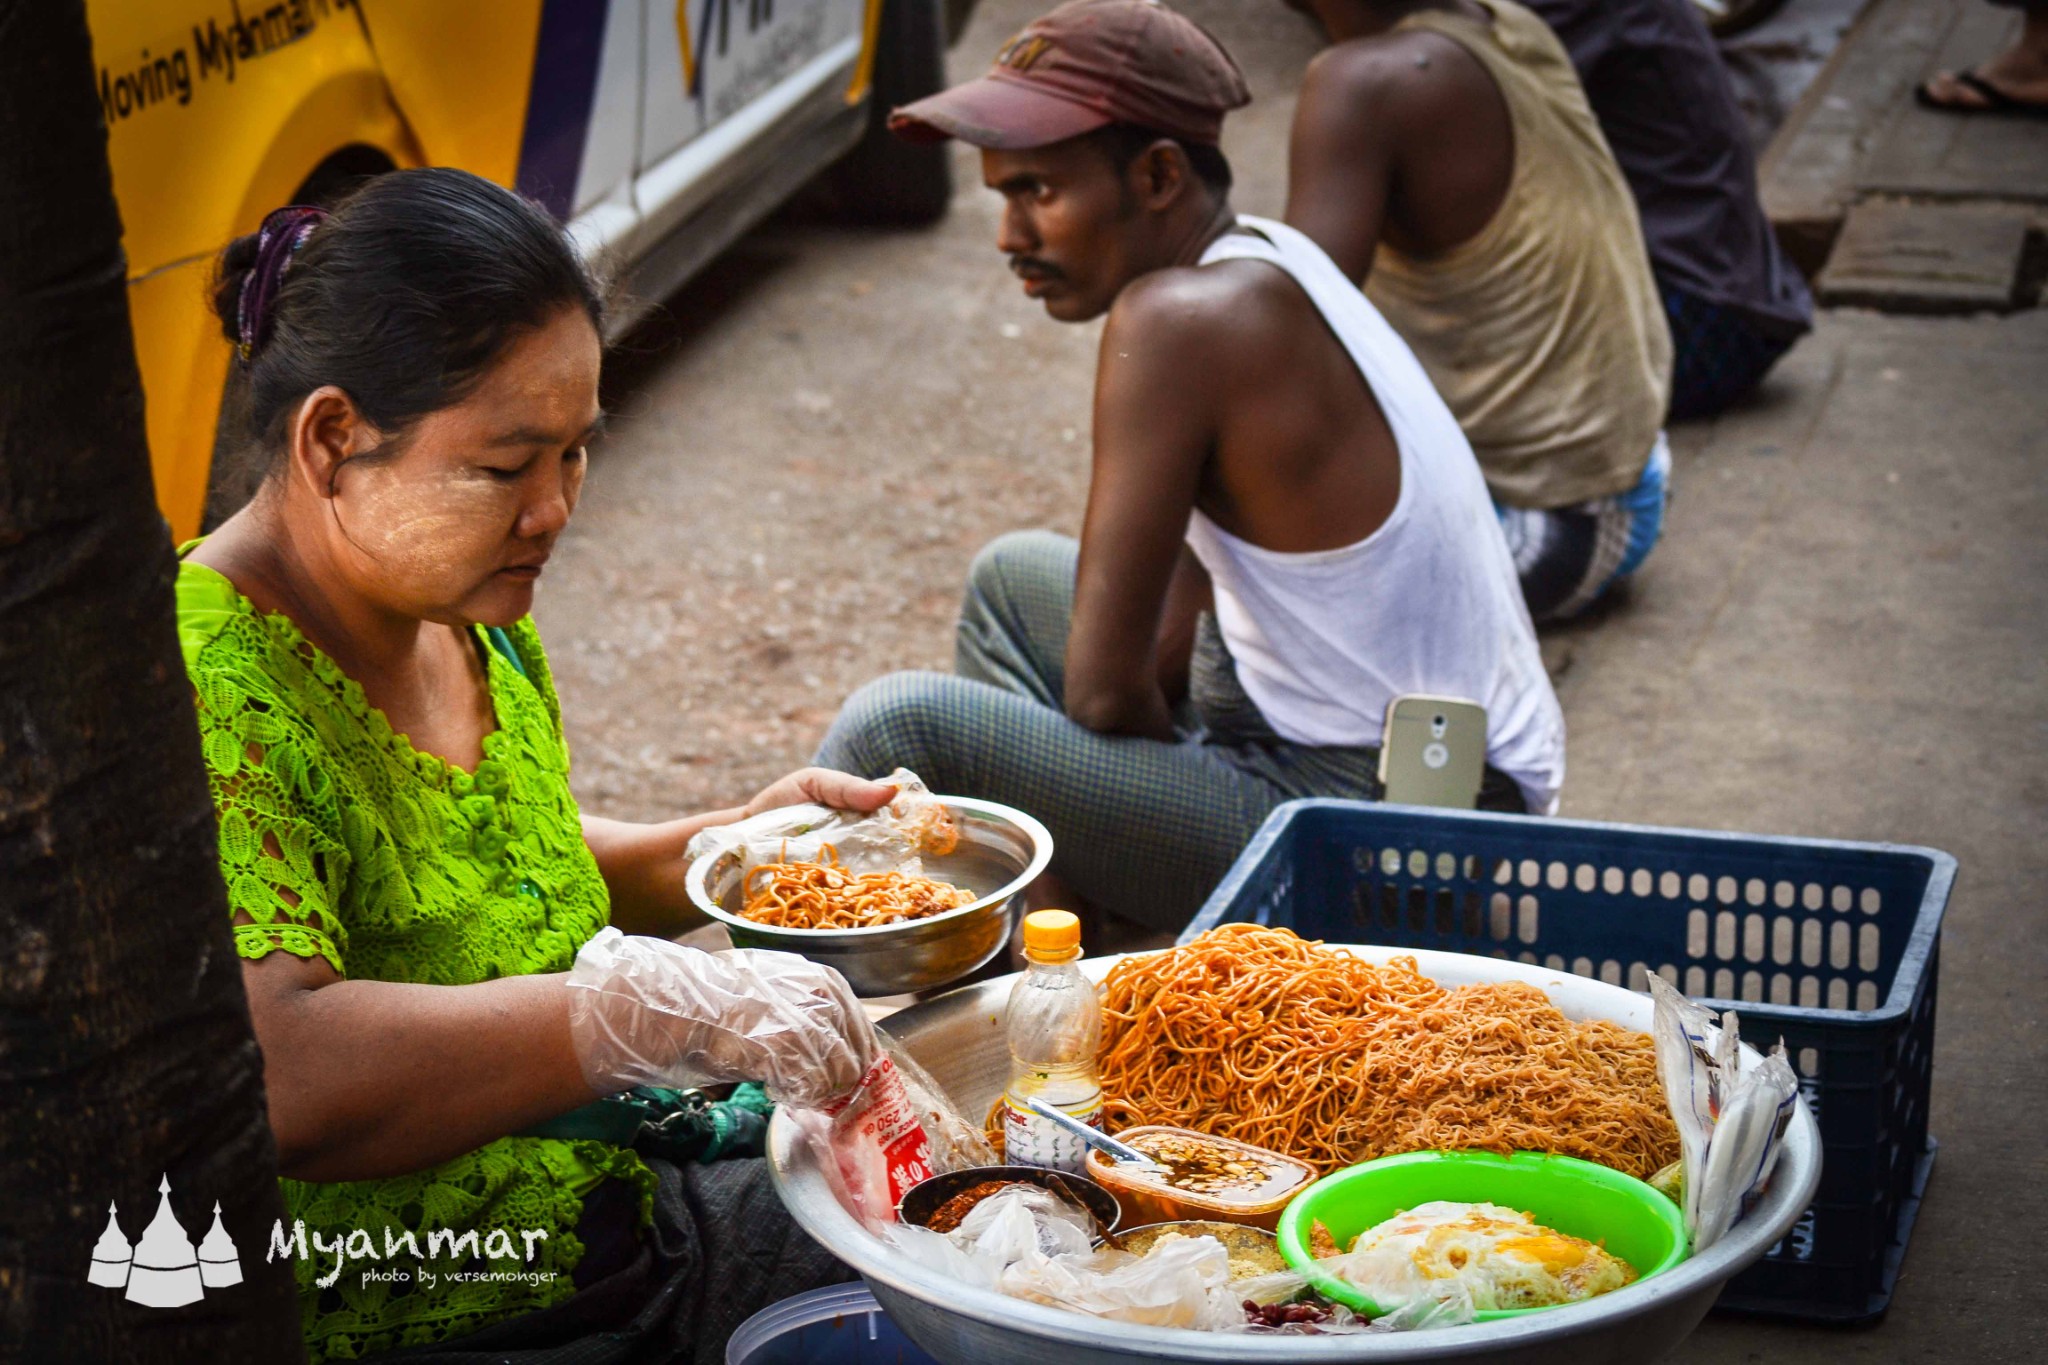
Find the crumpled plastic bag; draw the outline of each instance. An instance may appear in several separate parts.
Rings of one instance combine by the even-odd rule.
[[[963,1250],[1002,1270],[1038,1257],[1085,1257],[1091,1253],[1098,1229],[1091,1212],[1062,1193],[1032,1185],[1018,1185],[998,1192],[999,1196],[983,1200],[968,1211],[954,1231],[953,1241]]]
[[[685,855],[692,860],[738,850],[742,876],[758,865],[782,861],[819,862],[827,844],[842,867],[853,875],[896,871],[911,876],[923,876],[922,857],[947,855],[958,845],[958,828],[943,804],[913,772],[900,767],[881,781],[899,788],[895,798],[872,813],[858,814],[811,803],[780,807],[731,824],[702,829],[688,844]]]
[[[1108,1250],[1086,1258],[1046,1257],[1021,1261],[1004,1272],[999,1288],[1008,1295],[1111,1320],[1151,1326],[1217,1330],[1243,1321],[1241,1303],[1229,1292],[1229,1258],[1226,1249],[1213,1238],[1185,1238],[1159,1242],[1140,1256]]]
[[[909,1225],[890,1227],[884,1236],[913,1260],[941,1276],[1022,1299],[1110,1320],[1203,1331],[1259,1333],[1354,1332],[1363,1329],[1348,1311],[1338,1308],[1327,1321],[1274,1327],[1248,1324],[1245,1303],[1280,1303],[1300,1294],[1306,1283],[1300,1276],[1285,1272],[1232,1283],[1228,1250],[1210,1236],[1162,1239],[1141,1255],[1092,1244],[1094,1225],[1087,1213],[1046,1190],[1028,1185],[1004,1189],[977,1204],[950,1234]]]
[[[1737,1013],[1727,1011],[1717,1026],[1712,1012],[1689,999],[1658,976],[1649,983],[1654,1002],[1653,1026],[1659,1073],[1681,1142],[1680,1198],[1695,1255],[1713,1245],[1745,1215],[1769,1182],[1797,1101],[1798,1078],[1780,1041],[1758,1065],[1745,1066],[1740,1051]],[[1669,1185],[1662,1172],[1654,1184]]]
[[[888,1230],[888,1239],[918,1262],[939,1273],[1014,1297],[1104,1318],[1146,1325],[1212,1329],[1243,1318],[1242,1309],[1228,1294],[1228,1253],[1213,1239],[1185,1239],[1161,1243],[1143,1258],[1112,1249],[1092,1250],[1093,1228],[1086,1215],[1043,1188],[1019,1186],[1002,1190],[977,1204],[950,1234],[902,1224]]]
[[[881,1235],[913,1260],[947,1278],[989,1290],[999,1290],[1003,1271],[1028,1256],[1088,1255],[1095,1231],[1091,1220],[1053,1192],[1039,1187],[1021,1185],[1003,1190],[975,1205],[952,1231],[944,1234],[912,1224],[897,1224]]]
[[[1368,1330],[1379,1332],[1405,1332],[1435,1330],[1470,1324],[1476,1320],[1476,1310],[1469,1291],[1464,1285],[1457,1285],[1435,1297],[1415,1299],[1373,1321]]]

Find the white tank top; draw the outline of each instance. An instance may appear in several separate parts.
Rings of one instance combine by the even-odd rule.
[[[1266,261],[1287,272],[1307,294],[1359,369],[1393,433],[1400,457],[1400,489],[1393,513],[1370,537],[1346,547],[1306,553],[1280,553],[1238,539],[1195,510],[1185,538],[1213,582],[1217,620],[1247,694],[1282,738],[1317,747],[1378,745],[1388,702],[1399,694],[1428,693],[1478,701],[1488,714],[1488,762],[1518,782],[1531,811],[1553,814],[1564,775],[1564,725],[1499,523],[1471,447],[1412,352],[1369,301],[1308,237],[1281,223],[1243,215],[1239,231],[1225,234],[1204,253],[1201,264],[1236,258]]]

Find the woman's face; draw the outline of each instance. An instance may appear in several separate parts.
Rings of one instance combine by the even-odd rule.
[[[342,462],[335,473],[332,507],[336,565],[361,596],[394,613],[456,626],[509,624],[530,612],[536,582],[580,495],[586,464],[585,448],[599,419],[600,339],[585,312],[568,305],[540,327],[516,335],[464,401],[419,418],[391,459]]]

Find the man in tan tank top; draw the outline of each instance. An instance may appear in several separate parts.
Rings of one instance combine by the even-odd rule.
[[[1632,199],[1561,44],[1539,18],[1510,0],[1286,0],[1317,19],[1334,43],[1308,68],[1293,125],[1287,221],[1314,239],[1366,292],[1414,349],[1470,439],[1500,511],[1532,614],[1541,619],[1574,615],[1642,562],[1660,531],[1670,469],[1661,431],[1669,395],[1671,344]]]

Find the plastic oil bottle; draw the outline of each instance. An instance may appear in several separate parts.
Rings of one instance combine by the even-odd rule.
[[[1003,1109],[1007,1162],[1081,1173],[1086,1149],[1079,1139],[1052,1121],[1032,1113],[1019,1103],[1028,1096],[1053,1105],[1086,1124],[1100,1129],[1102,1102],[1097,1066],[1101,1030],[1099,989],[1081,971],[1080,925],[1076,915],[1059,909],[1029,913],[1024,922],[1025,972],[1012,989],[1006,1012],[1006,1035],[1013,1066]]]

